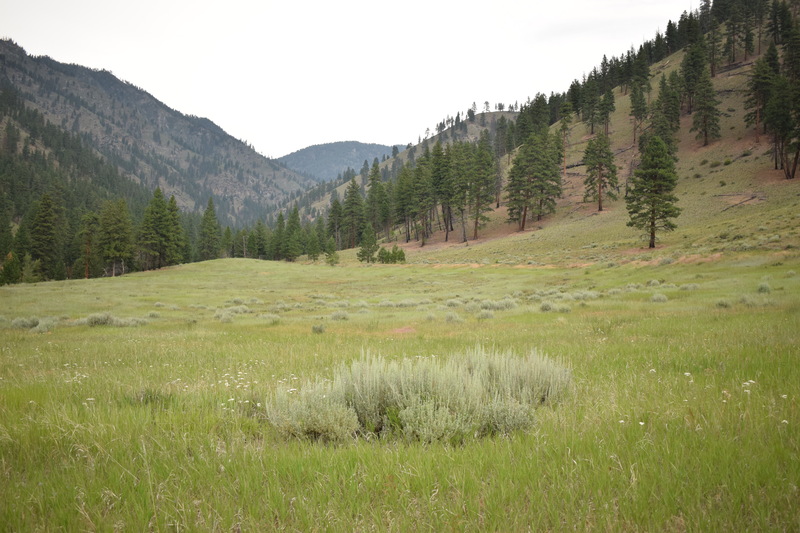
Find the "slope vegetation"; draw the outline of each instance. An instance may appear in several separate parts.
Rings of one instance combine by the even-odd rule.
[[[131,179],[151,189],[160,186],[167,196],[174,195],[182,208],[191,211],[202,209],[211,195],[215,198],[218,212],[223,219],[232,222],[249,223],[269,212],[313,181],[259,154],[247,144],[233,138],[208,119],[185,115],[171,109],[143,90],[120,80],[109,72],[63,64],[46,57],[32,57],[10,40],[0,40],[0,84],[12,86],[31,107],[41,112],[48,121],[82,137],[84,141]]]

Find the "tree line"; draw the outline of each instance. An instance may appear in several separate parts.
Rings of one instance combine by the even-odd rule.
[[[57,185],[59,179],[79,183],[84,175],[102,176],[110,185],[123,180],[114,170],[80,151],[79,142],[54,129],[5,90],[0,97],[0,108],[7,117],[0,156],[0,179],[5,180],[0,213],[0,252],[4,258],[2,282],[104,275],[220,257],[242,257],[294,261],[303,255],[335,263],[338,250],[359,247],[359,260],[394,262],[403,260],[402,250],[381,248],[377,240],[426,243],[434,232],[444,232],[445,241],[477,239],[489,212],[505,201],[509,219],[523,231],[529,221],[552,213],[563,190],[569,133],[575,119],[582,122],[592,136],[583,155],[585,201],[596,202],[600,212],[605,202],[624,196],[631,226],[643,230],[653,248],[658,232],[673,230],[680,210],[675,204],[677,135],[683,116],[690,116],[698,141],[707,144],[720,137],[719,101],[711,79],[730,64],[757,56],[747,87],[747,122],[773,142],[775,169],[782,168],[787,178],[794,178],[800,155],[800,28],[790,5],[785,2],[704,1],[697,12],[684,15],[631,58],[628,71],[618,59],[599,66],[579,86],[582,99],[574,100],[575,91],[548,100],[542,93],[520,106],[516,122],[502,117],[474,143],[453,139],[448,143],[422,141],[420,156],[413,147],[405,165],[396,156],[391,170],[374,160],[371,167],[366,161],[360,173],[350,168],[333,183],[320,186],[316,198],[331,190],[330,204],[325,208],[298,205],[247,228],[220,227],[211,198],[202,216],[179,213],[174,197],[167,200],[159,188],[143,203],[139,189],[129,187],[126,198],[99,198],[96,187],[79,202]],[[622,190],[608,132],[617,94],[630,98],[634,145],[638,144],[641,162]],[[679,69],[653,80],[649,63],[663,45],[668,52],[680,45],[685,51]],[[506,180],[501,169],[504,156],[511,164]],[[348,183],[341,199],[333,186]],[[561,124],[559,129],[550,128],[556,115]]]

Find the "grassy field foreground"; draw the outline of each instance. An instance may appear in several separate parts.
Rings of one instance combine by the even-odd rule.
[[[3,530],[436,530],[800,530],[800,415],[800,282],[798,253],[729,253],[713,261],[613,264],[576,268],[436,265],[327,267],[240,260],[222,260],[115,278],[0,287],[0,522]],[[537,408],[533,430],[450,445],[375,439],[329,444],[284,439],[265,421],[264,406],[275,390],[295,388],[306,379],[331,378],[337,365],[369,353],[387,357],[458,357],[477,347],[523,355],[537,349],[571,370],[572,379],[564,400]]]

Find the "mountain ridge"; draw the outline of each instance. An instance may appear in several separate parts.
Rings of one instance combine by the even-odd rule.
[[[197,212],[204,207],[209,197],[214,197],[220,217],[228,223],[239,224],[250,223],[275,211],[293,195],[313,184],[313,180],[287,168],[279,162],[261,155],[246,143],[231,136],[210,119],[184,114],[171,108],[143,89],[119,79],[110,72],[59,62],[47,56],[30,56],[22,47],[10,40],[0,40],[0,84],[11,85],[32,108],[41,112],[48,121],[81,136],[85,143],[131,179],[152,189],[159,187],[168,195],[174,195],[180,207],[187,212]]]
[[[358,171],[366,160],[370,166],[375,158],[382,160],[391,156],[395,147],[399,150],[405,149],[400,144],[390,145],[383,145],[376,143],[365,143],[357,141],[339,141],[335,142],[311,145],[276,159],[287,167],[307,176],[313,177],[317,181],[328,181],[334,179],[349,168]]]

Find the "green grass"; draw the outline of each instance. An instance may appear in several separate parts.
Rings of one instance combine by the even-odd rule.
[[[714,261],[689,263],[653,261],[552,268],[481,267],[420,265],[360,266],[287,265],[251,260],[222,260],[115,278],[0,287],[0,521],[7,530],[157,529],[428,530],[698,529],[709,530],[798,530],[800,355],[800,258],[793,251],[728,251]],[[306,381],[333,379],[336,369],[369,353],[393,360],[435,356],[447,360],[472,352],[478,346],[522,357],[533,349],[569,367],[573,379],[561,402],[536,408],[533,428],[508,435],[468,440],[459,445],[361,437],[332,445],[284,438],[267,420],[266,404],[276,391]],[[90,326],[85,318],[102,313],[144,322],[135,327]],[[16,318],[53,319],[44,333],[11,326]],[[214,314],[238,306],[248,307],[222,323]],[[571,308],[569,313],[540,311],[544,301]],[[484,306],[492,309],[491,321],[477,316]],[[333,320],[333,313],[347,309],[348,320]],[[444,320],[453,311],[461,320]]]

